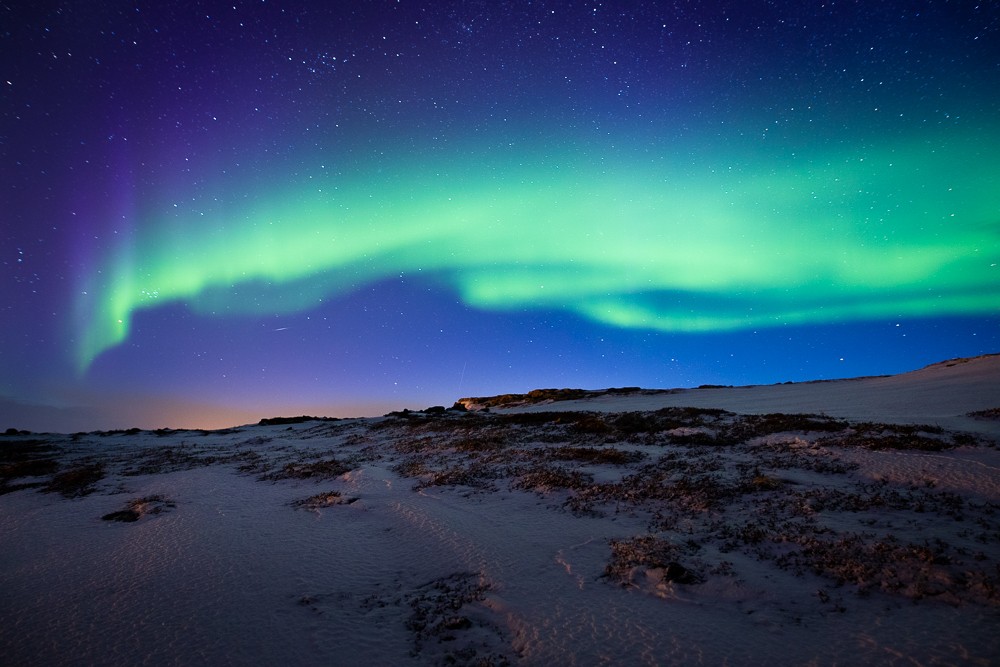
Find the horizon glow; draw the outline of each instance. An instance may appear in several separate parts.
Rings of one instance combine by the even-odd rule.
[[[75,358],[80,374],[100,355],[128,338],[135,312],[179,301],[199,313],[215,316],[301,312],[328,298],[402,272],[419,275],[457,293],[466,304],[486,310],[539,309],[567,311],[611,327],[673,332],[714,332],[793,324],[828,323],[872,318],[994,314],[1000,309],[1000,210],[1000,161],[981,131],[939,141],[929,136],[863,149],[812,152],[796,159],[715,157],[678,166],[634,158],[612,165],[574,153],[556,161],[527,154],[503,165],[459,155],[426,163],[360,166],[349,178],[324,176],[302,185],[296,182],[203,211],[141,214],[134,234],[94,267],[78,291]]]

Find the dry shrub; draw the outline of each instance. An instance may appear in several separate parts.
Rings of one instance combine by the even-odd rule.
[[[0,482],[23,477],[34,477],[53,474],[59,466],[55,460],[47,459],[33,459],[8,463],[0,464]]]
[[[646,412],[626,412],[618,415],[612,421],[613,425],[618,432],[626,436],[644,433],[651,433],[661,430],[661,422],[654,414]]]
[[[351,467],[335,458],[331,458],[308,463],[287,463],[280,471],[269,476],[270,479],[281,479],[334,478],[350,471]]]
[[[630,585],[634,580],[637,568],[645,570],[662,569],[664,581],[688,585],[701,583],[703,579],[697,574],[679,563],[685,549],[654,535],[643,535],[627,539],[610,541],[612,555],[609,564],[605,567],[604,577],[624,586]]]
[[[53,474],[58,468],[58,463],[53,459],[48,457],[58,452],[58,448],[42,440],[34,439],[14,440],[0,443],[0,495],[20,489],[42,486],[43,482],[8,484],[10,480],[26,477],[37,477]]]
[[[505,433],[495,431],[485,431],[463,436],[448,445],[458,451],[467,452],[480,452],[493,451],[502,449],[508,445],[510,440]]]
[[[873,450],[900,450],[939,451],[952,448],[960,444],[970,444],[958,434],[948,439],[941,428],[933,425],[903,425],[866,422],[859,422],[851,425],[841,433],[821,440],[821,444],[846,447],[860,447]]]
[[[456,465],[437,470],[431,470],[426,468],[418,475],[428,477],[413,488],[418,489],[434,486],[464,486],[484,490],[496,490],[492,482],[502,476],[500,471],[494,467],[482,462],[476,461],[467,466]]]
[[[864,535],[849,534],[833,539],[823,539],[815,536],[800,540],[801,548],[778,557],[776,561],[779,566],[798,571],[809,570],[818,575],[833,579],[838,585],[849,584],[856,586],[859,594],[866,595],[875,590],[898,595],[915,600],[931,597],[940,597],[948,601],[957,602],[959,597],[994,606],[1000,605],[1000,577],[995,573],[970,567],[962,563],[953,563],[946,544],[922,545],[901,542],[891,536],[875,540],[867,539]]]
[[[218,463],[220,459],[211,455],[203,455],[202,451],[193,446],[181,443],[181,445],[162,447],[150,447],[139,450],[129,457],[129,466],[122,470],[122,475],[131,476],[158,474],[192,469]]]
[[[310,416],[303,415],[294,417],[283,417],[263,418],[257,424],[263,426],[284,425],[289,425],[305,423],[315,421],[337,421],[338,418]]]
[[[813,414],[796,414],[772,413],[761,415],[743,415],[721,433],[720,436],[735,442],[744,442],[753,438],[780,433],[793,432],[830,432],[841,431],[848,427],[847,422]]]
[[[613,429],[601,415],[586,415],[581,418],[572,424],[571,430],[576,433],[590,435],[602,435],[610,433]]]
[[[174,502],[167,499],[161,495],[157,494],[131,500],[127,503],[124,509],[104,515],[102,519],[107,521],[134,522],[146,515],[153,514],[159,514],[176,506]]]
[[[359,499],[355,497],[345,497],[339,491],[331,490],[292,502],[291,506],[297,509],[302,509],[315,510],[336,505],[347,504],[352,504]]]
[[[604,448],[563,446],[547,451],[548,457],[555,460],[573,460],[593,464],[601,464],[622,465],[637,462],[646,456],[640,452],[625,451],[609,447]]]
[[[104,464],[92,464],[77,467],[55,475],[52,479],[42,490],[46,492],[57,492],[67,498],[77,497],[87,495],[95,490],[95,484],[105,477]]]
[[[515,482],[514,487],[528,490],[545,491],[556,489],[567,489],[582,490],[588,488],[593,482],[593,476],[579,471],[555,467],[537,466],[521,474]]]

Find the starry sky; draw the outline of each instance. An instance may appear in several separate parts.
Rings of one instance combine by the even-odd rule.
[[[741,385],[904,372],[942,359],[1000,351],[1000,4],[985,2],[803,2],[794,1],[554,2],[183,0],[178,2],[0,3],[0,427],[61,431],[131,427],[222,427],[282,414],[370,415],[540,387]]]

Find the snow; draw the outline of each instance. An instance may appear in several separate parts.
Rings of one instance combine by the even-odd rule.
[[[992,429],[992,425],[965,417],[970,412],[1000,407],[1000,354],[972,358],[951,360],[899,375],[841,380],[738,387],[720,387],[676,390],[666,393],[639,395],[600,395],[595,398],[519,407],[518,410],[591,410],[600,411],[653,410],[671,406],[707,407],[720,408],[744,414],[762,414],[772,412],[821,414],[860,421],[867,420],[892,423],[928,423],[967,430],[980,431]]]
[[[999,661],[1000,465],[998,421],[965,418],[967,412],[1000,406],[1000,365],[986,357],[887,378],[648,395],[608,396],[471,415],[455,413],[243,427],[231,430],[0,436],[0,662],[13,665],[318,664],[514,665],[837,664],[986,665]],[[799,421],[763,423],[736,414],[668,413],[685,424],[627,432],[615,425],[616,413],[672,406],[716,407],[745,414],[813,412],[853,421],[849,426],[829,419],[804,432]],[[697,583],[673,582],[668,560],[697,575]],[[892,424],[940,423],[946,430],[893,430]],[[56,461],[56,469],[13,467],[27,460]],[[879,449],[870,442],[908,443],[932,448]],[[63,475],[77,470],[101,470],[97,481]],[[101,519],[131,507],[137,521]],[[564,419],[535,414],[541,411],[563,411]],[[570,411],[594,411],[588,422]]]

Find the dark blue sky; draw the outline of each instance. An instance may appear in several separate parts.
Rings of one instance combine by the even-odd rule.
[[[0,425],[45,431],[140,426],[219,426],[288,413],[367,414],[546,386],[681,386],[764,383],[902,372],[939,360],[1000,350],[1000,160],[993,149],[1000,137],[1000,11],[994,3],[895,2],[435,3],[400,2],[47,3],[0,7],[0,292]]]

